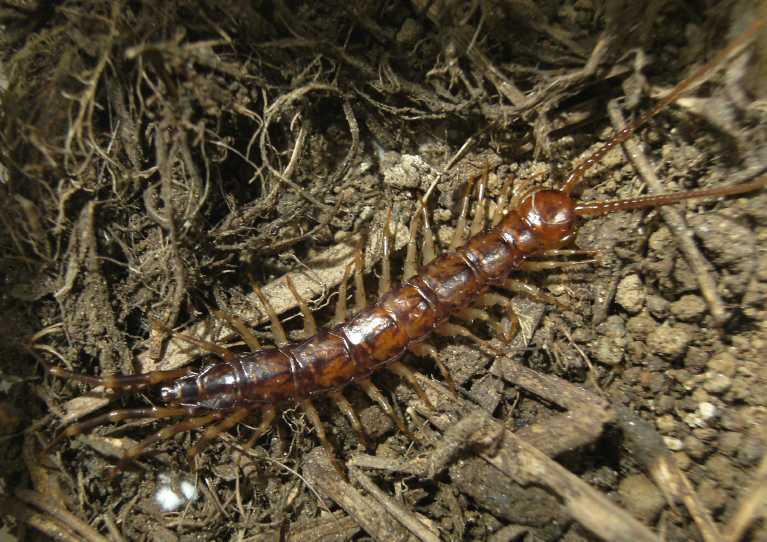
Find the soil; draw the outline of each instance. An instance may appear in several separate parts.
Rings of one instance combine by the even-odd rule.
[[[425,2],[114,2],[79,0],[53,2],[2,2],[2,169],[0,177],[0,507],[6,532],[20,540],[339,540],[404,539],[483,540],[592,540],[611,536],[572,510],[567,491],[497,470],[504,433],[512,433],[558,462],[579,483],[586,482],[666,541],[700,540],[714,536],[767,540],[767,522],[739,517],[760,495],[767,469],[767,191],[661,210],[621,212],[583,222],[574,245],[599,252],[599,262],[515,276],[556,297],[556,306],[514,295],[521,331],[510,345],[492,326],[478,321],[468,325],[491,349],[464,338],[440,337],[432,341],[455,381],[463,413],[446,425],[409,387],[384,371],[373,378],[415,434],[409,439],[357,389],[345,390],[373,444],[366,453],[343,414],[325,397],[316,404],[351,482],[323,470],[324,452],[303,410],[286,406],[273,430],[247,454],[240,449],[260,417],[239,425],[189,463],[186,456],[200,429],[164,439],[113,480],[105,476],[126,449],[170,424],[165,420],[129,420],[68,438],[43,458],[38,454],[61,427],[100,409],[143,408],[159,403],[153,391],[103,398],[81,383],[48,375],[40,360],[86,375],[128,374],[211,362],[165,334],[166,327],[221,343],[237,341],[212,314],[217,309],[242,318],[263,342],[271,341],[268,320],[252,286],[259,283],[296,339],[303,326],[296,303],[283,284],[289,273],[323,324],[331,321],[339,286],[359,238],[367,238],[368,299],[377,291],[382,225],[392,209],[396,277],[403,266],[408,224],[425,193],[437,243],[444,248],[454,232],[469,179],[486,176],[488,196],[497,201],[508,178],[557,187],[569,170],[609,139],[622,118],[635,118],[747,27],[757,8],[749,2]],[[767,32],[638,131],[632,147],[613,149],[588,176],[577,198],[595,200],[638,195],[652,182],[636,157],[647,159],[664,192],[748,181],[767,168]],[[454,430],[461,416],[476,409],[492,416],[488,439]],[[673,499],[673,484],[657,474],[659,465],[674,465],[691,486],[686,498]],[[531,369],[558,393],[514,380],[505,361]],[[603,422],[581,435],[560,424],[565,412]],[[582,411],[556,399],[574,386],[598,407]],[[405,361],[427,377],[445,383],[432,361],[413,357]],[[157,495],[162,488],[181,502],[175,511],[163,510]],[[508,328],[509,316],[493,309],[491,318]]]

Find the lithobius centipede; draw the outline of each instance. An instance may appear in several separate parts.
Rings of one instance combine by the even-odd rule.
[[[546,298],[545,294],[511,278],[512,271],[545,269],[547,262],[530,261],[531,257],[581,253],[562,249],[572,240],[580,219],[625,210],[660,206],[695,198],[713,198],[751,192],[767,185],[767,174],[737,185],[608,201],[577,203],[570,195],[589,169],[600,161],[608,151],[627,140],[636,130],[678,98],[689,87],[722,64],[736,50],[748,43],[767,23],[763,18],[675,88],[648,111],[616,134],[570,173],[561,190],[540,190],[509,198],[505,189],[493,215],[476,214],[469,229],[471,237],[465,240],[468,190],[451,251],[436,257],[424,207],[414,215],[402,284],[392,289],[388,243],[384,243],[384,265],[381,278],[382,297],[368,306],[362,287],[362,252],[358,251],[355,267],[356,313],[347,318],[346,287],[350,271],[341,285],[335,325],[319,330],[307,305],[288,282],[302,310],[308,339],[290,343],[278,318],[263,295],[256,289],[270,316],[276,347],[264,347],[238,318],[218,312],[243,338],[252,352],[237,354],[219,345],[181,334],[173,335],[216,355],[222,360],[197,373],[185,368],[128,376],[92,377],[78,374],[44,363],[51,374],[105,387],[111,391],[135,390],[161,384],[161,407],[116,410],[73,425],[60,432],[47,447],[104,423],[143,417],[155,418],[180,417],[185,419],[150,436],[125,453],[117,471],[156,442],[182,432],[207,426],[204,434],[189,451],[190,458],[220,434],[239,423],[256,410],[262,410],[261,422],[246,446],[250,446],[270,428],[281,405],[301,403],[325,448],[334,455],[311,397],[327,393],[349,419],[362,441],[366,441],[360,420],[341,390],[354,382],[393,419],[403,433],[408,429],[369,377],[373,372],[386,368],[408,382],[425,399],[412,371],[400,360],[406,352],[433,358],[449,383],[450,376],[433,347],[425,340],[432,334],[474,337],[469,330],[448,320],[464,311],[496,306],[510,310],[509,299],[493,291],[497,286]],[[416,234],[422,219],[424,243],[422,268],[416,266]],[[483,179],[480,183],[478,208],[483,208]]]

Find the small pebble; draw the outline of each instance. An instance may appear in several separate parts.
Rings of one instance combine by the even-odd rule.
[[[755,465],[767,452],[767,443],[759,436],[750,432],[745,435],[743,439],[737,455],[738,460],[746,466]]]
[[[597,331],[601,334],[592,346],[592,353],[597,361],[605,365],[614,366],[620,364],[623,358],[626,347],[626,333],[623,319],[617,315],[612,315],[604,322],[597,327]]]
[[[698,412],[703,420],[704,421],[708,421],[713,419],[717,416],[718,412],[717,407],[713,404],[709,402],[701,402],[698,407]]]
[[[730,431],[742,431],[744,427],[744,420],[742,415],[737,410],[731,409],[727,409],[721,414],[720,424],[723,429]]]
[[[705,302],[698,296],[689,294],[683,296],[678,300],[670,304],[670,312],[677,318],[682,321],[688,322],[697,321],[705,314],[706,308]]]
[[[618,284],[615,297],[616,303],[623,307],[626,311],[632,314],[638,313],[643,307],[646,295],[644,286],[638,274],[632,274],[623,278]]]
[[[709,392],[715,395],[719,395],[724,393],[730,389],[732,385],[732,379],[724,374],[718,373],[712,373],[704,384],[704,389]]]
[[[656,424],[660,433],[665,435],[672,433],[677,429],[677,424],[674,416],[668,414],[660,416],[656,419]]]
[[[705,457],[707,451],[707,447],[702,441],[691,435],[689,435],[683,439],[684,448],[692,459],[699,460]]]
[[[717,487],[714,481],[704,478],[698,487],[697,492],[699,497],[706,508],[712,512],[717,512],[722,509],[727,501],[727,495],[725,491]]]
[[[432,167],[419,156],[415,155],[402,154],[402,155],[390,158],[392,161],[390,166],[384,169],[383,174],[383,180],[384,184],[397,188],[412,188],[427,187],[438,174]]]
[[[655,411],[659,414],[667,414],[673,411],[676,405],[676,399],[669,395],[662,395],[656,403],[655,407]]]
[[[730,459],[720,453],[717,453],[713,455],[706,461],[705,466],[708,472],[713,478],[719,482],[719,485],[725,488],[731,488],[735,485],[737,477],[737,471],[734,467]]]
[[[684,471],[690,468],[692,462],[689,456],[684,452],[677,452],[673,454],[674,460],[680,469]]]
[[[724,431],[721,435],[719,441],[719,448],[721,452],[730,455],[735,454],[739,448],[742,440],[742,434],[738,432]]]
[[[683,441],[677,438],[671,437],[663,437],[664,442],[667,448],[672,451],[676,452],[680,451],[684,449],[684,445]]]
[[[707,364],[708,369],[713,372],[720,373],[729,377],[734,376],[737,363],[735,356],[729,352],[725,351],[718,353],[709,360]]]
[[[657,322],[650,316],[647,313],[643,312],[628,319],[626,326],[627,330],[633,335],[641,337],[645,337],[654,331],[658,326]]]
[[[684,354],[691,340],[691,336],[685,329],[663,325],[654,330],[647,338],[646,345],[653,352],[670,359],[677,358]]]
[[[652,316],[660,319],[664,319],[668,316],[670,303],[664,298],[658,295],[648,295],[645,301],[645,305]]]
[[[619,485],[618,491],[629,511],[648,524],[653,521],[665,506],[665,500],[660,492],[652,482],[645,476],[641,474],[629,475]]]

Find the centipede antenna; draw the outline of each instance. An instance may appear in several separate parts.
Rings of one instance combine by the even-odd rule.
[[[740,194],[750,192],[758,189],[767,186],[767,175],[763,175],[751,181],[733,185],[729,185],[721,187],[666,194],[652,195],[615,200],[578,203],[575,207],[575,212],[578,216],[585,217],[599,216],[623,210],[663,206],[691,199],[714,198]]]
[[[586,172],[602,160],[607,153],[615,147],[623,143],[631,137],[633,133],[677,99],[693,85],[701,80],[708,74],[714,71],[732,54],[749,43],[754,36],[767,25],[767,17],[763,17],[753,22],[747,30],[718,53],[708,62],[698,69],[690,76],[677,85],[653,107],[619,131],[607,142],[591,155],[573,169],[565,181],[562,192],[569,195],[572,191],[583,179]]]

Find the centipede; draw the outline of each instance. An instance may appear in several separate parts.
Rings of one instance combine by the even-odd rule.
[[[387,414],[404,434],[410,431],[370,376],[385,369],[407,382],[427,404],[427,397],[404,358],[407,353],[434,360],[445,381],[452,385],[452,377],[429,340],[434,335],[480,340],[468,328],[454,321],[457,316],[482,314],[488,308],[499,307],[513,316],[509,299],[498,290],[521,293],[553,302],[544,292],[513,277],[517,271],[534,272],[562,264],[544,261],[551,256],[584,256],[589,264],[595,254],[569,248],[582,220],[621,211],[654,208],[694,199],[714,199],[753,192],[767,187],[767,174],[739,184],[610,200],[577,201],[572,194],[583,182],[587,172],[602,160],[609,151],[627,141],[638,130],[755,37],[767,24],[761,19],[698,70],[678,84],[652,108],[631,122],[570,171],[560,189],[534,189],[514,194],[508,183],[492,212],[486,212],[485,179],[480,175],[475,190],[467,190],[458,224],[448,251],[437,255],[424,201],[413,216],[401,284],[395,285],[391,266],[390,226],[387,220],[379,288],[382,293],[374,303],[368,303],[365,291],[363,254],[359,249],[341,284],[334,319],[330,326],[320,328],[308,306],[288,279],[287,286],[294,294],[303,316],[305,339],[291,342],[279,318],[259,289],[254,290],[268,312],[275,345],[266,347],[238,317],[219,311],[214,312],[241,336],[249,351],[243,353],[184,333],[172,332],[156,321],[153,325],[215,356],[218,360],[199,371],[189,367],[133,375],[91,376],[61,368],[37,355],[51,376],[102,387],[109,393],[134,393],[157,389],[160,406],[116,410],[70,425],[59,432],[42,452],[48,454],[63,441],[105,424],[140,418],[182,420],[152,434],[127,451],[111,473],[115,475],[157,443],[180,433],[205,429],[187,453],[191,459],[222,434],[260,412],[260,421],[246,445],[246,449],[267,433],[285,406],[301,406],[329,457],[337,457],[313,399],[327,395],[345,415],[363,443],[368,441],[362,422],[343,390],[356,385]],[[347,282],[354,278],[354,311],[347,308]],[[469,199],[476,198],[474,217],[468,220]],[[419,255],[418,233],[423,241]]]

